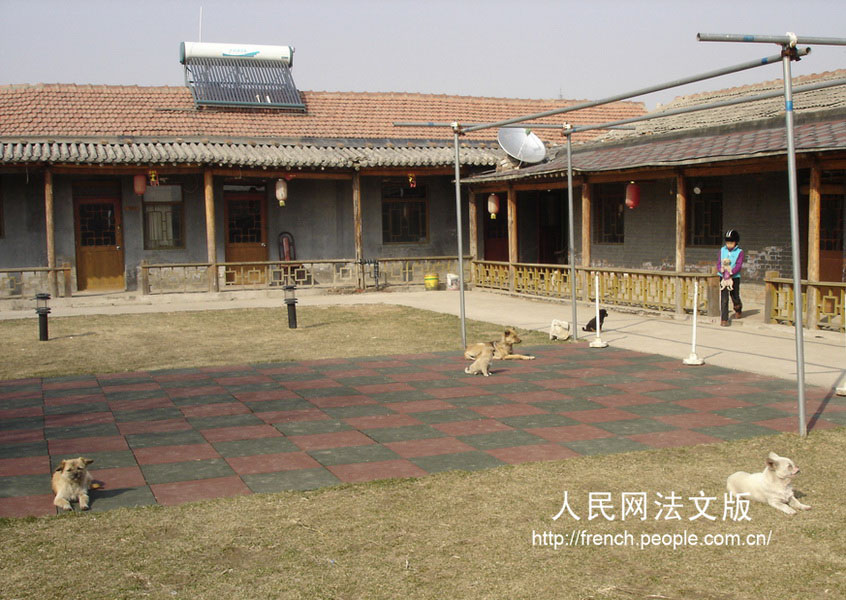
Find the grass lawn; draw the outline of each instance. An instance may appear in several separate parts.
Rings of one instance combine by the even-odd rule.
[[[764,599],[846,597],[846,482],[836,473],[846,451],[846,428],[814,432],[806,439],[786,434],[718,444],[568,459],[470,472],[450,472],[409,480],[391,480],[326,488],[314,491],[238,497],[170,507],[150,507],[27,519],[0,519],[0,562],[3,566],[2,598],[369,598]],[[396,307],[302,309],[300,330],[290,332],[277,311],[261,310],[51,320],[52,341],[39,345],[31,322],[0,322],[4,360],[0,378],[311,358],[457,349],[457,318]],[[770,450],[794,459],[802,471],[795,484],[812,510],[789,516],[765,505],[752,504],[746,521],[723,518],[725,476],[736,470],[759,471]],[[622,495],[644,493],[646,518],[634,513],[622,519]],[[493,339],[498,326],[470,322],[468,339]],[[610,520],[588,505],[608,493]],[[552,520],[562,508],[564,491],[578,520],[566,513]],[[545,342],[543,334],[525,333],[526,344]],[[564,544],[555,549],[556,534]]]

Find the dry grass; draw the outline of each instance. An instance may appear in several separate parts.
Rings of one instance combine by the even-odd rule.
[[[461,350],[461,340],[457,317],[391,305],[367,305],[363,306],[302,307],[298,308],[298,329],[289,329],[285,310],[276,309],[249,309],[125,315],[50,318],[50,341],[38,342],[36,320],[0,320],[0,353],[5,357],[0,367],[0,379],[190,367],[201,365],[240,364],[341,357]],[[501,332],[502,327],[468,320],[467,340],[495,339]],[[520,331],[525,344],[548,343],[548,336],[536,332]]]
[[[0,521],[0,560],[4,566],[3,598],[87,597],[92,598],[425,598],[701,599],[840,598],[846,596],[844,479],[831,476],[832,458],[846,454],[846,435],[840,430],[815,433],[805,441],[789,434],[730,443],[537,463],[471,473],[451,472],[413,480],[394,480],[329,488],[308,492],[248,496],[166,508],[121,509],[104,513]],[[724,477],[737,468],[755,469],[770,449],[795,458],[804,470],[796,485],[813,509],[790,517],[759,503],[750,508],[751,521],[721,520]],[[644,533],[749,534],[770,535],[767,547],[548,547],[532,545],[532,531],[551,531],[568,536],[573,529],[595,534],[630,532],[637,544]],[[651,505],[658,492],[682,496],[681,520],[654,520],[656,507],[650,506],[648,520],[587,520],[589,492],[611,492],[618,507],[621,492],[647,492]],[[696,512],[689,498],[701,490],[720,499],[712,511],[717,521],[689,520]],[[565,489],[580,520],[550,518],[560,509]]]

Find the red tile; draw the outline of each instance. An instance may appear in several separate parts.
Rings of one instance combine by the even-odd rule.
[[[146,383],[135,383],[127,384],[105,385],[101,385],[104,392],[123,392],[121,391],[129,392],[152,391],[161,391],[164,393],[160,385],[156,382],[150,382]]]
[[[243,372],[248,372],[254,369],[249,365],[219,365],[213,366],[203,367],[199,369],[201,372],[210,374],[219,373],[226,373],[234,371]]]
[[[738,385],[736,381],[731,381],[724,384],[714,384],[710,385],[696,386],[691,389],[713,395],[723,394],[725,396],[734,397],[745,394],[757,394],[766,393],[764,389],[743,385]]]
[[[305,451],[341,447],[358,446],[375,444],[375,441],[358,431],[343,431],[337,432],[296,436],[287,437],[298,446]]]
[[[520,416],[538,414],[548,414],[548,412],[536,407],[526,404],[505,404],[487,405],[468,407],[473,411],[478,413],[483,416],[497,419],[505,417]]]
[[[290,390],[316,389],[320,389],[334,387],[339,387],[339,384],[335,380],[324,378],[319,379],[305,380],[280,381],[281,385]]]
[[[15,392],[10,392],[0,393],[0,400],[28,399],[38,399],[42,397],[42,391],[17,391]]]
[[[103,489],[113,490],[146,486],[146,482],[140,468],[134,467],[125,467],[91,470],[91,474],[94,480],[101,483]]]
[[[30,407],[26,407],[14,409],[0,410],[0,421],[8,419],[31,417],[43,415],[43,408],[40,406],[34,406]]]
[[[214,498],[228,497],[251,494],[250,490],[238,476],[217,478],[161,484],[154,484],[150,487],[158,503],[162,505],[172,505]]]
[[[44,436],[43,429],[39,428],[40,429],[22,430],[7,430],[0,433],[0,443],[6,444],[31,442],[44,440]]]
[[[84,379],[86,380],[81,380],[57,382],[46,382],[42,384],[42,389],[47,390],[62,390],[97,387],[99,386],[99,382],[95,379]]]
[[[242,402],[256,402],[274,400],[278,400],[295,399],[300,397],[295,392],[285,389],[280,389],[276,390],[268,390],[249,392],[233,392],[232,395],[238,400]]]
[[[670,425],[684,429],[715,426],[720,426],[733,424],[739,422],[737,420],[711,413],[705,412],[690,413],[659,416],[653,417],[653,420],[659,421]]]
[[[496,362],[490,368],[491,377],[486,377],[475,375],[470,375],[457,381],[463,384],[481,386],[488,386],[504,384],[524,383],[524,381],[504,374],[505,370],[496,368]]]
[[[371,377],[380,376],[381,372],[375,369],[355,368],[347,370],[333,370],[332,375],[334,379],[341,379],[357,377]]]
[[[301,364],[291,365],[278,367],[262,368],[260,367],[256,369],[262,373],[271,375],[278,374],[316,374],[314,370]]]
[[[99,393],[97,394],[90,394],[67,396],[52,398],[45,398],[44,405],[49,407],[58,406],[67,406],[76,404],[80,404],[100,402],[106,402],[105,394]]]
[[[392,415],[379,415],[359,417],[354,417],[343,419],[347,423],[357,429],[370,429],[390,427],[398,427],[414,425],[420,425],[421,421],[406,414],[396,414]]]
[[[114,422],[114,415],[110,412],[95,412],[91,413],[62,414],[46,415],[44,418],[44,427],[66,427],[70,426],[112,423]]]
[[[166,420],[131,422],[118,423],[117,425],[119,430],[122,435],[126,435],[144,433],[159,433],[168,432],[185,431],[193,429],[191,425],[184,419],[166,419]]]
[[[235,472],[241,475],[277,472],[321,467],[321,465],[305,452],[286,452],[284,453],[268,454],[227,458],[227,462]]]
[[[576,425],[556,427],[532,428],[526,430],[527,432],[552,442],[566,442],[586,440],[611,437],[615,434],[590,425],[584,424],[582,425]]]
[[[518,464],[528,462],[534,462],[564,459],[579,456],[577,452],[557,444],[552,443],[548,444],[542,444],[505,448],[492,449],[487,452],[498,459],[510,464]]]
[[[328,469],[343,482],[360,482],[392,478],[422,477],[428,474],[425,470],[404,459],[394,460],[329,466]]]
[[[601,409],[564,412],[560,414],[584,423],[595,423],[612,421],[630,419],[637,419],[642,418],[638,415],[614,408],[605,408]]]
[[[668,384],[661,381],[634,381],[636,382],[607,384],[607,387],[616,388],[627,392],[642,393],[672,389],[678,389],[677,385]]]
[[[522,393],[516,393],[502,394],[501,396],[508,399],[513,402],[524,403],[537,402],[541,402],[570,399],[572,397],[553,390],[546,390],[542,391],[537,391]]]
[[[612,408],[638,405],[643,404],[653,404],[660,401],[653,397],[636,394],[621,393],[615,394],[592,397],[590,400],[599,404]]]
[[[705,398],[689,399],[676,401],[675,404],[700,411],[713,411],[731,408],[752,406],[751,403],[743,401],[730,397],[709,397]]]
[[[417,382],[422,381],[443,380],[448,378],[444,375],[429,371],[420,371],[422,372],[408,373],[394,373],[389,375],[390,378],[398,382]]]
[[[41,456],[17,458],[0,459],[0,476],[34,475],[50,473],[51,468],[49,456]]]
[[[419,440],[414,440],[394,442],[390,442],[382,444],[404,458],[407,458],[475,451],[475,448],[460,441],[453,437],[448,437],[444,438],[435,438]]]
[[[362,365],[373,369],[382,369],[391,368],[408,367],[412,365],[407,362],[400,360],[382,360],[380,361],[368,361]]]
[[[723,440],[698,432],[687,430],[673,430],[675,431],[657,432],[629,435],[628,438],[655,448],[671,447],[723,442]]]
[[[266,423],[284,423],[298,421],[325,420],[329,419],[329,415],[316,408],[314,409],[307,409],[287,411],[279,411],[257,412],[255,414]]]
[[[355,386],[352,387],[363,394],[368,394],[383,393],[399,391],[411,391],[417,389],[405,383],[398,383],[379,384]]]
[[[354,406],[378,404],[377,401],[364,395],[351,395],[349,396],[337,396],[310,398],[309,401],[314,405],[321,408],[328,408]]]
[[[173,402],[162,393],[162,397],[133,400],[109,401],[108,404],[112,411],[139,410],[146,410],[158,408],[169,408],[174,406]]]
[[[469,386],[464,387],[440,388],[433,388],[425,390],[427,394],[436,398],[444,399],[476,396],[489,395],[491,392],[479,386]]]
[[[256,375],[215,378],[215,380],[219,385],[226,386],[232,386],[267,383],[273,383],[276,381],[267,375],[256,374]]]
[[[122,436],[111,436],[107,437],[97,437],[51,440],[48,441],[48,447],[50,455],[82,454],[86,453],[116,451],[121,450],[127,450],[128,446],[125,440]]]
[[[264,438],[273,437],[282,437],[282,433],[272,426],[267,424],[262,425],[238,426],[207,429],[201,431],[201,433],[210,443]]]
[[[549,379],[532,381],[533,384],[546,389],[566,389],[582,387],[594,385],[594,383],[580,379],[563,376],[559,379]]]
[[[153,379],[158,382],[180,382],[185,381],[185,382],[208,379],[208,375],[201,373],[177,373],[175,374],[168,374],[152,375]]]
[[[114,382],[117,386],[122,380],[126,379],[144,377],[144,378],[148,377],[148,373],[144,371],[129,371],[125,372],[117,373],[97,374],[96,376],[99,382]]]
[[[221,457],[210,444],[189,444],[186,445],[155,446],[135,449],[133,452],[139,465],[163,464],[217,458]]]
[[[385,404],[386,407],[398,413],[413,413],[437,410],[454,409],[455,405],[446,402],[442,400],[420,400],[404,402],[400,402]]]
[[[228,403],[219,403],[202,405],[184,406],[179,410],[188,418],[232,415],[249,413],[251,409],[239,402],[230,402]]]
[[[165,391],[170,398],[174,399],[178,399],[209,395],[217,395],[226,394],[227,392],[222,386],[214,385],[206,385],[202,386],[197,386],[173,388],[166,389]]]
[[[512,430],[512,428],[499,421],[492,419],[479,419],[481,420],[461,421],[437,424],[433,425],[434,428],[450,436],[470,435],[503,431]]]
[[[50,494],[45,495],[29,496],[20,497],[0,498],[0,517],[16,518],[30,516],[44,516],[56,514],[56,508],[53,504],[54,495]]]
[[[754,422],[754,424],[783,432],[798,433],[799,422],[796,416],[780,418]],[[812,422],[809,418],[807,422],[807,427],[812,430],[824,430],[834,428],[838,426],[822,419],[818,419]]]

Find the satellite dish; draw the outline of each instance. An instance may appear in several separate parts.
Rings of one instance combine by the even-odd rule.
[[[543,142],[529,129],[504,127],[498,130],[497,139],[499,144],[504,151],[510,156],[522,162],[531,163],[537,163],[544,159],[546,155],[546,150]]]

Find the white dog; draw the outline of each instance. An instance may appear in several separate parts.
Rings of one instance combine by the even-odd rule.
[[[565,340],[569,339],[571,335],[570,325],[569,322],[555,319],[553,319],[550,326],[549,335],[550,340],[558,339]]]
[[[727,478],[726,487],[729,492],[736,495],[746,493],[750,500],[765,503],[787,514],[795,514],[797,510],[807,510],[812,507],[803,504],[796,499],[791,483],[792,478],[800,472],[791,459],[770,452],[766,461],[766,467],[763,472],[751,474],[743,471],[738,471]]]

